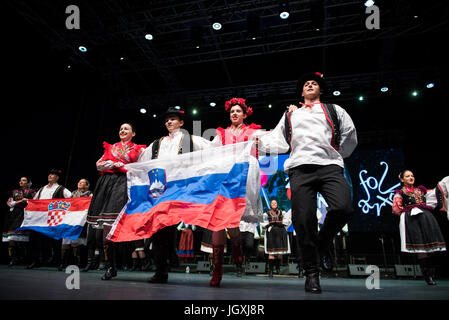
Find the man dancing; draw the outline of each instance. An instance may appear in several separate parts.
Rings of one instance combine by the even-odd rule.
[[[295,105],[290,105],[275,129],[268,133],[259,137],[258,148],[264,152],[277,153],[283,153],[290,152],[290,157],[285,161],[284,168],[290,179],[292,208],[292,222],[298,237],[306,279],[304,291],[314,293],[321,293],[319,278],[320,271],[318,263],[320,256],[323,270],[332,270],[333,266],[330,256],[329,245],[336,234],[345,225],[353,211],[349,185],[344,177],[344,164],[343,159],[351,154],[357,145],[357,139],[356,130],[352,120],[346,111],[338,105],[321,103],[320,98],[324,88],[323,76],[319,73],[308,73],[301,77],[298,83],[298,90],[305,99],[300,109]],[[316,216],[317,204],[316,198],[318,192],[322,194],[329,206],[328,212],[323,226],[318,233]]]

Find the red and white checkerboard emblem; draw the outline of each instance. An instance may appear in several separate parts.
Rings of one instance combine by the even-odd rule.
[[[67,212],[63,210],[60,210],[56,211],[50,211],[48,212],[47,221],[47,225],[50,226],[55,226],[59,225],[62,221],[66,213]]]

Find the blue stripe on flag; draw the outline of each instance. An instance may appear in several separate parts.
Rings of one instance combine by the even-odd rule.
[[[21,230],[33,230],[41,233],[49,237],[56,239],[60,239],[64,238],[68,239],[77,240],[83,229],[83,226],[75,226],[64,224],[60,224],[60,225],[48,227],[38,226],[31,226],[23,227],[16,229],[16,231]]]
[[[213,202],[219,194],[229,199],[246,196],[246,183],[249,165],[248,161],[243,163],[236,163],[228,173],[211,174],[184,179],[171,181],[166,184],[166,191],[160,198],[154,199],[149,193],[149,185],[130,186],[130,193],[131,202],[127,205],[126,212],[128,214],[147,212],[157,204],[168,201],[178,201],[202,204],[209,204]]]

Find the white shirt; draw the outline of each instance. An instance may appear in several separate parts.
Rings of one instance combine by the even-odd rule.
[[[164,137],[160,143],[159,147],[158,158],[166,158],[174,156],[179,154],[179,148],[180,148],[183,136],[182,131],[178,130],[172,133],[169,133],[169,135]],[[152,159],[152,152],[153,142],[145,149],[139,158],[138,162],[148,161]],[[184,139],[188,138],[184,135]]]
[[[305,107],[300,108],[292,112],[291,117],[292,136],[290,157],[284,162],[284,169],[288,174],[288,169],[306,164],[327,165],[335,164],[344,168],[343,158],[348,157],[353,151],[357,145],[357,136],[355,127],[352,120],[345,110],[339,106],[335,105],[336,111],[340,124],[340,128],[341,138],[339,151],[335,150],[330,143],[332,138],[332,131],[319,102],[312,106],[311,112],[307,111]],[[271,131],[265,134],[260,134],[259,139],[259,150],[269,153],[285,153],[289,151],[289,146],[285,139],[285,113],[277,126]]]
[[[240,232],[249,232],[254,234],[256,229],[256,224],[254,223],[248,222],[241,220],[240,223],[239,228]]]
[[[60,184],[56,183],[51,186],[47,185],[44,187],[43,188],[40,194],[40,197],[38,198],[39,193],[38,191],[34,197],[34,199],[52,199],[54,193],[59,186],[59,185]],[[72,193],[68,190],[65,188],[64,187],[63,194],[64,198],[70,198],[72,195]]]

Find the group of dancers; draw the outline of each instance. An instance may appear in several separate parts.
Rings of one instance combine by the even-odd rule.
[[[322,103],[320,98],[325,89],[323,75],[317,72],[304,74],[298,81],[298,91],[304,100],[299,105],[289,105],[275,128],[265,132],[260,125],[246,122],[253,112],[243,98],[232,98],[224,104],[231,123],[227,128],[217,128],[215,138],[211,141],[198,136],[189,135],[181,130],[184,123],[184,111],[178,108],[168,108],[163,117],[168,134],[156,139],[149,146],[132,143],[137,132],[131,123],[124,123],[120,126],[119,135],[120,141],[114,144],[103,143],[104,154],[96,163],[100,176],[92,195],[87,217],[88,228],[87,233],[88,258],[87,269],[93,264],[95,251],[99,242],[103,246],[106,268],[101,280],[109,280],[117,276],[116,257],[116,244],[107,238],[113,224],[128,200],[126,170],[124,166],[129,163],[174,157],[182,153],[247,141],[254,141],[247,181],[246,207],[241,220],[252,224],[262,212],[260,193],[260,171],[257,159],[259,151],[270,153],[289,153],[290,157],[285,161],[284,168],[289,177],[291,189],[291,222],[295,230],[301,255],[301,266],[304,271],[306,292],[321,293],[320,274],[321,270],[332,270],[333,264],[330,247],[334,237],[346,224],[354,211],[349,186],[344,176],[344,158],[349,157],[357,145],[357,132],[350,115],[339,105]],[[409,178],[410,170],[400,177],[405,186],[396,193],[393,211],[401,215],[401,236],[405,239],[407,252],[427,253],[445,250],[445,243],[437,224],[426,209],[425,189],[413,187],[414,180]],[[279,210],[273,201],[270,210],[265,214],[266,244],[269,248],[270,271],[277,255],[289,250],[290,244],[284,241],[285,223],[289,218]],[[154,275],[147,281],[151,283],[168,283],[169,258],[176,225],[165,227],[151,237],[156,269]],[[210,286],[219,287],[222,281],[226,233],[224,229],[219,231],[213,231],[211,236],[213,269]],[[239,271],[242,267],[243,259],[240,232],[238,228],[226,228],[232,247],[233,260]],[[71,197],[66,189],[58,185],[57,181],[42,188],[34,197],[40,199]],[[26,206],[26,198],[33,198],[26,186],[20,189],[9,202],[12,211],[22,209]],[[329,207],[324,222],[318,232],[317,209],[317,192],[322,195]],[[422,254],[427,282],[435,285],[433,269]],[[144,240],[134,241],[136,256],[144,256]],[[447,189],[440,191],[435,197],[440,203],[447,203]],[[42,237],[33,232],[35,238]],[[63,245],[70,245],[67,240]]]

